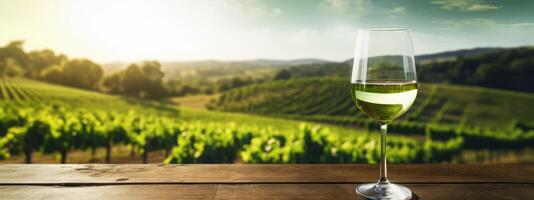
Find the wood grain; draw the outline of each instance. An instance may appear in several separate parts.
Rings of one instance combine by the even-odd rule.
[[[103,164],[93,165],[8,165],[0,165],[0,184],[25,184],[84,183],[88,184],[95,183],[125,184],[130,183],[356,183],[373,182],[378,178],[378,166],[357,164],[349,165],[298,165],[248,165],[244,164],[238,165],[159,165],[107,165]],[[481,182],[492,183],[534,183],[534,165],[529,164],[521,165],[467,165],[417,164],[415,165],[389,165],[389,174],[392,181],[403,183],[476,183]]]
[[[33,186],[0,186],[0,199],[117,199],[121,200],[138,199],[360,199],[355,192],[356,184],[236,184],[232,185],[218,184],[180,184],[178,185],[133,185],[73,187]],[[534,192],[534,186],[529,184],[411,184],[406,184],[416,195],[414,199],[434,199],[438,200],[465,199],[532,199]]]
[[[359,183],[374,182],[378,175],[378,168],[374,165],[347,164],[342,165],[141,165],[0,165],[0,199],[359,199],[355,192],[355,188]],[[419,164],[415,165],[389,165],[393,182],[401,183],[413,190],[416,199],[534,199],[534,165],[529,164],[513,165],[472,165]]]

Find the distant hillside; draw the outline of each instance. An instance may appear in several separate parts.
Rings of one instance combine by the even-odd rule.
[[[162,63],[162,68],[165,70],[179,69],[190,68],[202,68],[225,67],[233,67],[238,68],[249,67],[253,68],[264,67],[282,67],[302,65],[321,63],[326,63],[331,62],[326,60],[316,59],[311,58],[309,59],[281,60],[265,59],[261,59],[238,61],[225,61],[211,60],[189,61],[165,62]]]
[[[0,101],[17,102],[23,102],[22,105],[33,106],[34,103],[67,106],[70,108],[83,108],[89,110],[113,110],[125,113],[130,111],[143,112],[176,112],[177,110],[168,105],[153,101],[148,101],[120,96],[111,95],[69,87],[29,79],[19,78],[10,78],[4,77],[0,79]]]
[[[482,54],[482,53],[493,52],[502,50],[506,50],[508,48],[486,47],[479,47],[479,48],[455,50],[442,52],[429,54],[416,55],[415,58],[416,62],[420,64],[435,61],[433,62],[445,61],[449,61],[454,60],[460,57],[464,57]],[[343,62],[344,63],[351,64],[351,66],[353,62],[353,58],[351,58]]]
[[[214,79],[226,77],[241,76],[245,75],[252,76],[264,75],[268,74],[270,75],[274,73],[273,69],[304,65],[318,64],[325,63],[330,63],[330,61],[320,59],[306,58],[305,59],[285,60],[262,59],[239,61],[225,61],[211,60],[189,61],[165,62],[161,63],[162,68],[166,75],[166,79],[198,79],[199,77],[205,79]],[[103,64],[104,69],[109,73],[125,68],[128,64],[124,62],[115,62]]]
[[[534,79],[530,78],[534,75],[534,47],[518,47],[516,48],[482,48],[466,49],[416,56],[417,68],[419,81],[439,83],[448,83],[480,86],[528,92],[534,92]],[[169,62],[161,64],[167,79],[174,79],[184,84],[197,85],[210,84],[222,79],[229,79],[237,77],[258,82],[269,80],[274,77],[278,79],[313,77],[349,77],[352,70],[353,60],[349,59],[343,62],[333,62],[317,59],[279,60],[258,59],[246,61],[219,61],[213,60],[182,62]],[[109,64],[109,69],[117,69],[120,63]]]
[[[223,93],[209,104],[212,109],[272,115],[303,115],[307,116],[312,115],[359,117],[366,117],[357,110],[350,95],[350,84],[347,78],[301,78],[287,80],[266,82],[261,84],[256,84],[236,89]],[[422,83],[414,106],[402,117],[411,121],[465,124],[497,128],[508,128],[516,120],[525,122],[534,121],[534,94],[507,91],[476,87],[470,87],[441,84],[426,84]]]
[[[166,75],[166,79],[178,79],[180,80],[195,79],[214,80],[222,78],[228,78],[237,76],[242,77],[250,77],[254,78],[261,77],[270,76],[275,73],[275,69],[294,66],[326,63],[330,62],[328,61],[317,59],[279,60],[257,59],[258,60],[240,61],[222,61],[210,60],[202,61],[180,62],[172,62],[162,63],[162,67]]]
[[[417,72],[419,81],[439,83],[449,83],[497,88],[528,92],[534,92],[534,78],[530,78],[534,76],[534,47],[520,47],[516,48],[482,48],[466,50],[462,50],[426,55],[418,56],[417,61]],[[352,71],[353,59],[344,62],[336,63],[326,63],[305,65],[293,67],[285,70],[286,76],[292,78],[315,77],[349,77]]]
[[[528,92],[534,92],[534,61],[534,47],[521,47],[485,52],[480,54],[460,57],[454,60],[446,61],[433,61],[422,64],[417,67],[418,77],[420,81],[440,83],[446,82],[456,84],[473,85],[496,88],[514,90]]]
[[[419,62],[438,61],[453,60],[459,57],[463,57],[477,55],[484,53],[497,51],[501,50],[505,50],[507,48],[475,48],[471,49],[464,49],[451,51],[447,51],[438,53],[431,54],[427,54],[415,56],[416,61]]]

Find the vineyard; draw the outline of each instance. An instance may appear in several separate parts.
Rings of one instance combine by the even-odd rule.
[[[422,83],[420,85],[417,98],[412,107],[401,119],[414,122],[448,124],[457,124],[482,127],[502,130],[507,129],[519,123],[529,123],[534,121],[534,94],[477,87],[458,86],[442,84],[430,84]],[[241,112],[285,116],[330,116],[367,119],[366,115],[359,112],[354,104],[350,95],[350,83],[345,78],[302,78],[279,81],[273,81],[260,84],[256,84],[226,92],[211,101],[208,107],[215,110],[236,111]]]
[[[378,156],[377,134],[362,132],[355,134],[342,134],[333,126],[325,126],[309,123],[289,128],[279,128],[260,123],[256,124],[218,121],[207,118],[190,118],[185,120],[175,108],[155,102],[146,102],[73,89],[24,79],[4,78],[1,85],[2,96],[0,116],[0,158],[4,159],[13,156],[24,156],[27,163],[31,163],[33,153],[58,155],[60,163],[67,163],[70,151],[93,151],[98,148],[105,148],[107,162],[112,157],[110,149],[117,145],[127,145],[133,153],[141,156],[144,162],[148,161],[148,153],[154,151],[164,151],[167,155],[166,163],[233,163],[239,160],[248,163],[376,163]],[[388,141],[389,161],[398,163],[415,162],[447,162],[464,146],[464,138],[455,136],[433,140],[431,136],[421,141],[400,136],[392,136]],[[434,134],[429,130],[428,134]]]
[[[400,119],[389,125],[391,132],[397,134],[418,137],[432,138],[436,140],[449,140],[460,136],[464,141],[463,147],[471,149],[515,149],[534,146],[534,102],[534,95],[526,93],[511,92],[491,89],[432,84],[422,84],[413,107]],[[211,109],[264,114],[287,118],[349,126],[358,126],[368,130],[378,130],[376,123],[357,110],[350,96],[350,86],[345,79],[335,78],[311,78],[307,79],[294,79],[283,81],[276,81],[239,88],[222,94],[207,105]]]

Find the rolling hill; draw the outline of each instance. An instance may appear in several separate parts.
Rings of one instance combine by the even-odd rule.
[[[143,113],[160,115],[167,114],[177,115],[179,119],[185,122],[217,123],[225,124],[238,122],[243,125],[254,126],[258,124],[263,125],[260,127],[276,130],[288,131],[296,128],[306,121],[280,119],[271,117],[236,113],[211,111],[181,107],[179,108],[173,105],[160,102],[143,100],[113,95],[110,95],[47,83],[30,79],[16,78],[0,78],[0,103],[11,102],[20,102],[18,104],[23,107],[31,107],[34,102],[47,105],[60,105],[75,109],[82,109],[96,111],[116,111],[119,113],[127,113],[130,111],[134,111],[138,113]],[[352,129],[327,124],[313,123],[334,131],[340,134],[357,134],[358,132]]]
[[[163,62],[161,64],[162,68],[166,75],[166,79],[189,80],[198,79],[200,78],[206,80],[216,80],[222,78],[226,78],[245,75],[250,77],[267,76],[273,75],[276,69],[304,65],[331,63],[330,61],[320,59],[308,58],[302,58],[304,59],[285,60],[263,59],[236,61],[203,60],[195,61],[185,61]],[[108,74],[112,73],[120,69],[127,68],[125,67],[129,64],[122,62],[103,63],[103,67]]]
[[[236,162],[257,163],[375,163],[378,150],[376,143],[377,135],[344,127],[323,124],[234,113],[227,113],[183,108],[179,115],[164,113],[177,109],[160,103],[129,99],[54,85],[26,79],[3,77],[0,83],[0,104],[3,108],[0,112],[0,160],[10,163],[21,162],[23,156],[26,163],[39,162],[54,162],[52,154],[56,154],[62,163],[73,162],[140,162],[133,158],[140,154],[143,163],[153,162],[178,163],[231,163]],[[392,162],[442,162],[449,161],[462,149],[463,140],[456,138],[440,141],[422,141],[402,136],[391,136],[388,141],[388,147],[394,151],[387,159]],[[98,149],[106,149],[104,154],[97,155]],[[159,105],[158,108],[146,106],[147,103]],[[126,155],[129,148],[130,155]]]
[[[167,105],[152,101],[143,101],[132,98],[110,95],[84,90],[28,79],[16,78],[0,78],[0,101],[15,102],[24,102],[29,106],[34,102],[42,104],[61,104],[65,106],[81,108],[93,110],[107,110],[112,109],[121,112],[126,112],[132,110],[144,112],[176,112],[177,110]]]
[[[447,83],[487,87],[527,92],[534,92],[534,83],[531,77],[534,76],[534,47],[526,46],[525,47],[509,48],[483,48],[467,50],[463,50],[418,56],[416,57],[417,65],[417,73],[418,81],[424,82],[441,83]],[[335,76],[336,77],[349,77],[352,70],[353,60],[346,60],[348,61],[337,63],[325,63],[297,66],[285,69],[286,77],[294,78]]]
[[[431,122],[449,124],[460,124],[500,129],[506,129],[518,122],[529,122],[534,121],[534,94],[478,87],[443,84],[433,84],[421,83],[417,98],[413,107],[400,119],[419,122]],[[366,116],[357,110],[350,96],[350,85],[348,80],[344,78],[332,77],[328,78],[306,78],[275,81],[252,85],[236,89],[223,93],[209,103],[211,109],[284,116],[306,116],[315,115],[362,118]]]
[[[161,62],[162,68],[167,74],[166,79],[174,79],[183,78],[189,76],[213,76],[217,75],[222,76],[228,76],[235,75],[236,72],[258,69],[277,69],[301,66],[303,67],[326,66],[332,66],[341,65],[345,66],[352,65],[352,58],[342,62],[337,62],[314,58],[304,58],[300,59],[286,60],[262,59],[235,61],[206,60],[190,61],[179,61]],[[503,50],[506,48],[487,47],[485,48],[462,49],[429,54],[417,55],[416,60],[421,62],[438,61],[453,60],[459,57],[478,55],[483,53]],[[126,68],[129,63],[123,62],[111,62],[109,63],[103,63],[102,66],[107,73],[112,73],[118,70]]]
[[[419,62],[444,61],[447,60],[454,60],[460,57],[472,56],[482,54],[482,53],[493,52],[503,50],[507,49],[506,48],[486,47],[479,47],[481,48],[465,49],[455,50],[436,53],[419,55],[415,56],[416,61]]]

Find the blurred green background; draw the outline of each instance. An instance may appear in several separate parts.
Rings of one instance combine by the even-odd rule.
[[[357,28],[366,27],[410,27],[413,32],[417,74],[420,87],[416,101],[407,113],[389,125],[388,161],[395,163],[534,163],[534,70],[534,16],[529,13],[534,7],[534,1],[437,0],[433,1],[381,1],[351,0],[295,1],[228,0],[220,1],[112,1],[58,1],[0,1],[0,163],[314,163],[378,163],[379,137],[377,124],[356,108],[350,96],[350,76]]]

